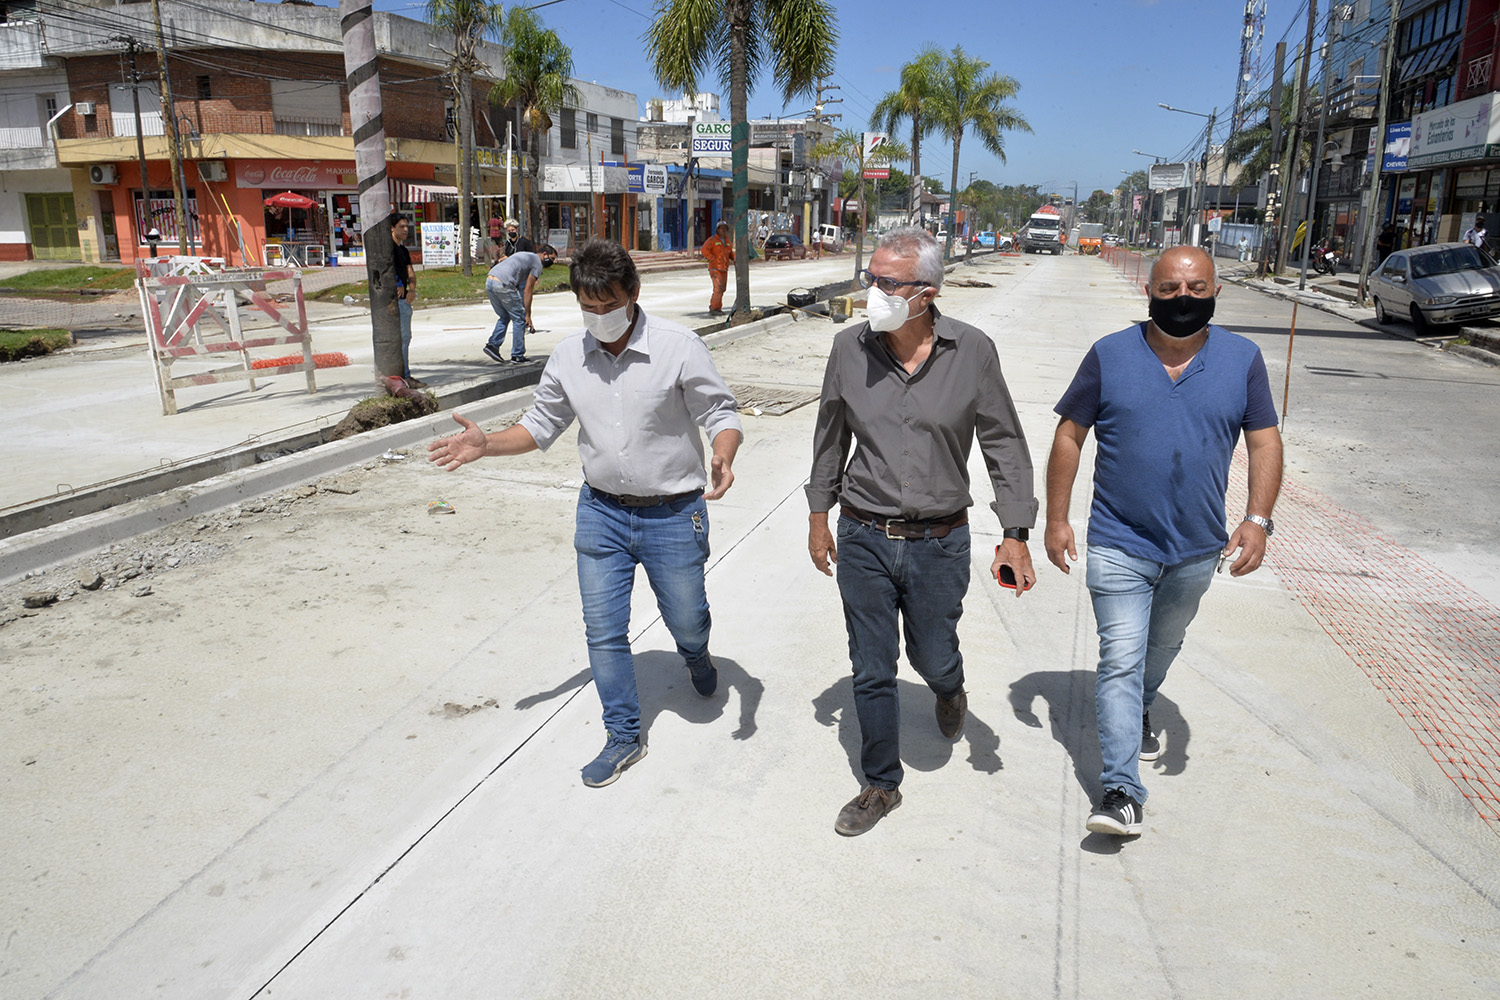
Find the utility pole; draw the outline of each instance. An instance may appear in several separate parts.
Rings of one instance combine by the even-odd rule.
[[[1319,97],[1319,116],[1316,141],[1313,150],[1305,213],[1306,229],[1302,247],[1303,254],[1300,271],[1299,290],[1305,289],[1307,269],[1310,260],[1316,207],[1316,191],[1323,154],[1323,145],[1326,125],[1328,101],[1328,41],[1326,37]],[[1330,35],[1335,15],[1334,0],[1330,0],[1328,31]]]
[[[1266,187],[1266,212],[1263,225],[1262,243],[1257,277],[1266,277],[1268,263],[1274,268],[1274,261],[1270,260],[1273,248],[1276,244],[1278,200],[1280,191],[1280,174],[1282,155],[1282,135],[1281,98],[1286,48],[1286,42],[1278,42],[1275,47],[1274,72],[1270,95],[1271,151]]]
[[[174,188],[175,214],[180,255],[188,256],[190,236],[186,204],[186,192],[183,175],[180,144],[173,106],[160,11],[160,0],[151,0],[151,4],[155,29],[161,108],[167,141]]]
[[[380,79],[371,0],[340,0],[340,18],[352,132],[355,138],[355,161],[369,285],[375,370],[388,390],[400,387],[404,369],[396,289],[390,196],[387,182]]]
[[[1376,130],[1376,152],[1369,189],[1369,203],[1363,207],[1362,215],[1367,219],[1365,245],[1362,255],[1359,285],[1359,300],[1362,305],[1366,301],[1368,275],[1371,268],[1376,238],[1376,222],[1374,215],[1378,199],[1385,151],[1385,136],[1392,64],[1395,47],[1395,36],[1400,14],[1401,0],[1391,0],[1389,8],[1390,20],[1382,62],[1380,94]]]
[[[842,118],[841,114],[827,114],[824,109],[827,105],[839,103],[843,103],[843,99],[827,96],[825,92],[842,90],[839,85],[826,84],[824,76],[818,76],[816,88],[817,98],[814,106],[815,120],[819,125],[831,127],[833,122]],[[822,131],[820,127],[816,141],[821,141]],[[837,198],[837,187],[832,191],[832,197]],[[822,220],[827,221],[826,208],[822,215]],[[842,226],[843,221],[841,212],[840,222]]]
[[[123,42],[127,47],[129,53],[136,145],[142,195],[142,216],[138,223],[144,222],[148,229],[138,232],[139,238],[148,243],[152,258],[157,256],[156,242],[145,240],[145,233],[150,229],[150,193],[143,137],[139,95],[140,76],[137,65],[136,53],[137,43],[134,38],[126,36],[115,36],[115,40]]]
[[[1294,131],[1289,153],[1290,164],[1284,183],[1283,204],[1290,204],[1291,186],[1298,171],[1298,163],[1305,129],[1303,120],[1306,114],[1308,78],[1316,26],[1317,4],[1315,0],[1309,3],[1306,38],[1301,55],[1301,63],[1296,101],[1297,109],[1294,119]],[[1284,269],[1291,242],[1291,212],[1287,212],[1283,221],[1283,237],[1279,242],[1277,271]]]

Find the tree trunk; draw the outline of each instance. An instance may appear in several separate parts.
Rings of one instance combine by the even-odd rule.
[[[458,257],[462,272],[466,276],[472,275],[472,257],[469,236],[469,207],[471,195],[471,180],[468,168],[469,157],[468,152],[472,136],[472,104],[469,78],[462,66],[455,79],[455,99],[457,119],[457,133],[455,137],[458,152],[455,181],[459,192],[458,219]]]
[[[959,172],[959,163],[962,129],[955,134],[953,145],[952,173],[950,187],[950,197],[947,228],[947,238],[945,242],[944,253],[945,260],[950,259],[952,255],[952,245],[957,227],[957,184]]]
[[[736,289],[730,322],[746,318],[750,309],[749,285],[748,166],[749,128],[747,110],[748,101],[747,72],[747,39],[751,9],[747,0],[734,0],[730,9],[730,46],[731,70],[730,91],[732,142],[732,177]]]
[[[526,165],[526,173],[528,181],[526,195],[528,220],[530,224],[529,237],[538,248],[547,242],[542,235],[541,201],[538,182],[540,158],[540,130],[533,116],[530,126],[528,140],[528,161]]]
[[[922,187],[920,169],[920,112],[915,112],[912,117],[913,123],[913,133],[911,163],[912,176],[906,224],[911,225],[913,220],[913,213],[920,213],[921,195]]]

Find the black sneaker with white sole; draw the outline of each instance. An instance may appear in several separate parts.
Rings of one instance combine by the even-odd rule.
[[[1159,739],[1153,734],[1148,712],[1143,713],[1141,746],[1139,756],[1139,760],[1148,762],[1157,760],[1162,754],[1162,745]]]
[[[488,357],[495,362],[503,365],[508,363],[507,359],[501,355],[497,349],[487,344],[482,348],[482,352]]]
[[[1143,816],[1143,806],[1122,789],[1106,789],[1100,804],[1089,817],[1086,826],[1090,832],[1123,836],[1136,836],[1142,832]]]

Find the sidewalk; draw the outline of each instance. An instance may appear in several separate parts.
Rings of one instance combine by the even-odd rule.
[[[1040,585],[1019,600],[984,575],[1000,526],[977,507],[971,584],[961,627],[971,717],[956,743],[936,734],[930,693],[902,666],[903,805],[862,838],[837,837],[832,818],[857,789],[858,742],[837,586],[807,563],[804,484],[816,406],[747,416],[733,491],[712,506],[708,578],[721,690],[707,700],[695,695],[642,580],[631,616],[649,755],[607,789],[583,788],[577,773],[602,742],[578,610],[571,535],[579,476],[574,432],[549,451],[443,473],[420,458],[368,463],[130,540],[98,561],[112,579],[151,563],[156,569],[0,626],[0,822],[0,895],[8,904],[0,977],[7,1000],[413,997],[1092,997],[1121,992],[1173,997],[1412,997],[1472,1000],[1500,993],[1500,841],[1386,699],[1420,700],[1430,679],[1455,673],[1444,638],[1405,660],[1406,674],[1378,688],[1338,642],[1377,648],[1387,639],[1356,613],[1328,623],[1309,614],[1310,588],[1372,542],[1322,517],[1333,500],[1299,485],[1276,508],[1288,546],[1251,578],[1216,578],[1153,714],[1166,753],[1142,772],[1151,791],[1143,837],[1124,841],[1083,831],[1099,768],[1092,729],[1095,638],[1083,574],[1039,565]],[[1139,314],[1140,296],[1093,260],[993,261],[969,273],[993,286],[944,289],[943,309],[994,336],[1040,471],[1057,396],[1093,337]],[[792,392],[818,389],[834,325],[815,319],[716,346],[715,361],[730,383]],[[1399,579],[1348,572],[1340,586],[1403,599]],[[1408,345],[1371,338],[1363,351],[1411,351]],[[1072,509],[1087,511],[1088,476],[1079,476]],[[977,452],[970,469],[980,499],[987,488]],[[1237,465],[1230,507],[1243,503],[1243,468]],[[428,515],[438,497],[457,513]]]

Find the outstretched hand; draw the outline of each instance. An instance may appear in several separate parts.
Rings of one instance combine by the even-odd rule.
[[[460,433],[432,442],[429,446],[429,460],[447,471],[451,471],[485,456],[488,442],[487,435],[476,423],[455,412],[452,418],[464,428]]]

